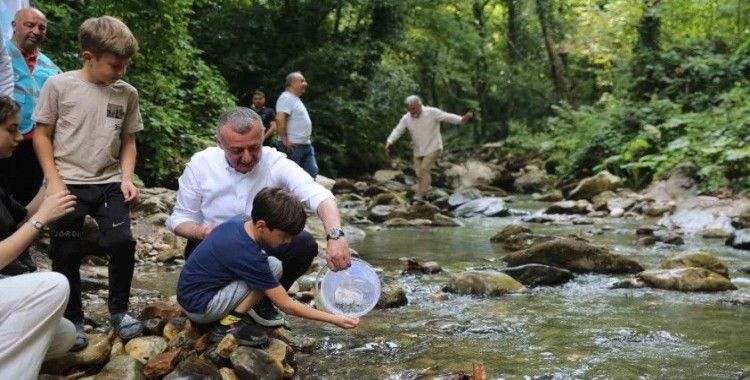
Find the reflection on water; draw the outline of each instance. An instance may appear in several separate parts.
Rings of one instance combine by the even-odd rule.
[[[748,294],[750,283],[741,279],[734,282],[741,290],[716,294],[674,292],[651,289],[606,289],[610,284],[625,277],[602,275],[578,275],[573,282],[560,287],[534,289],[530,294],[485,298],[450,294],[436,298],[450,274],[469,268],[498,268],[505,265],[499,258],[504,252],[500,245],[490,243],[488,238],[514,219],[510,218],[469,219],[465,228],[426,228],[368,231],[368,238],[354,246],[365,260],[384,269],[384,283],[395,283],[407,290],[409,305],[395,309],[373,311],[363,318],[358,329],[346,331],[329,326],[290,317],[296,333],[322,338],[319,352],[297,357],[302,378],[378,378],[411,379],[471,371],[473,361],[483,362],[490,377],[522,378],[540,376],[552,379],[585,378],[736,378],[743,368],[750,365],[750,309],[723,304],[720,300],[732,294]],[[574,233],[611,248],[616,253],[631,256],[648,268],[655,268],[665,258],[686,250],[707,249],[723,259],[730,268],[730,277],[739,278],[738,267],[750,265],[750,254],[722,246],[720,242],[687,237],[685,247],[641,247],[635,245],[634,227],[648,222],[602,218],[593,225],[548,226],[529,225],[537,233],[564,235]],[[439,262],[447,273],[430,276],[415,275],[401,276],[402,257],[414,257],[421,261],[434,260]]]

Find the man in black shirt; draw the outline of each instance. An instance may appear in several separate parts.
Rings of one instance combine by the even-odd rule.
[[[251,109],[257,113],[261,117],[265,131],[263,137],[264,145],[269,146],[275,146],[270,139],[276,130],[275,115],[275,111],[271,108],[265,106],[266,102],[265,94],[259,90],[254,90]]]

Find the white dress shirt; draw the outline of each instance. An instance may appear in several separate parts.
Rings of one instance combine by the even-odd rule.
[[[413,145],[413,155],[416,157],[422,157],[439,150],[443,150],[443,144],[440,129],[440,123],[445,122],[453,124],[462,124],[462,117],[455,114],[445,112],[437,108],[427,106],[423,106],[420,116],[416,118],[407,112],[400,120],[387,139],[390,144],[394,143],[407,129],[412,137]]]
[[[292,161],[288,160],[285,155],[270,147],[263,147],[260,161],[250,172],[243,174],[238,172],[227,163],[223,149],[212,147],[193,155],[179,179],[179,185],[174,210],[166,222],[166,226],[171,232],[183,222],[191,221],[203,226],[213,224],[219,224],[239,214],[250,215],[255,195],[265,187],[281,187],[290,191],[306,206],[315,212],[322,201],[334,197],[332,193],[313,180],[311,176]]]

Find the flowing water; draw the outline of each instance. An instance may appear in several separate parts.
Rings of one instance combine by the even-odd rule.
[[[499,258],[504,252],[502,245],[489,243],[489,237],[517,218],[467,219],[465,228],[426,228],[369,230],[366,240],[353,244],[363,260],[383,269],[384,282],[399,285],[407,291],[409,305],[399,308],[373,311],[363,317],[357,330],[347,330],[290,317],[295,333],[321,339],[320,349],[311,355],[297,355],[301,378],[404,379],[429,378],[471,371],[473,362],[483,362],[489,378],[528,378],[561,379],[575,378],[620,379],[737,378],[744,368],[750,366],[750,309],[721,302],[723,298],[750,293],[750,276],[740,274],[736,268],[750,265],[750,253],[725,247],[721,241],[687,237],[685,246],[636,247],[635,227],[655,222],[655,220],[595,219],[595,225],[528,225],[537,233],[557,235],[576,233],[621,254],[633,257],[647,268],[656,268],[663,259],[682,251],[706,248],[725,261],[739,290],[720,293],[685,293],[652,289],[607,289],[612,282],[629,276],[579,275],[565,286],[536,288],[530,294],[487,298],[442,293],[441,288],[448,280],[448,273],[457,273],[465,269],[498,268],[505,265]],[[438,261],[447,273],[435,275],[400,275],[403,257]],[[535,209],[543,206],[533,203],[512,204],[516,208]]]
[[[382,270],[383,283],[399,285],[407,291],[409,305],[399,308],[373,311],[362,318],[358,329],[346,330],[289,316],[294,334],[317,338],[321,344],[313,354],[296,354],[299,378],[354,379],[404,379],[433,378],[471,372],[473,362],[483,362],[489,378],[530,379],[705,379],[736,379],[745,367],[750,367],[750,308],[730,305],[721,300],[728,297],[750,294],[750,276],[739,273],[738,268],[750,265],[750,252],[726,248],[721,241],[687,237],[685,246],[636,246],[635,227],[652,224],[657,220],[594,219],[594,225],[528,225],[536,233],[560,236],[575,233],[609,248],[614,252],[632,257],[648,268],[657,268],[662,260],[679,252],[707,249],[722,259],[730,269],[730,275],[740,290],[720,293],[685,293],[653,289],[607,289],[611,283],[630,276],[580,275],[564,286],[535,288],[529,294],[487,298],[443,293],[441,289],[448,281],[448,276],[468,269],[499,268],[505,266],[499,257],[505,253],[501,245],[490,243],[489,237],[519,217],[468,219],[464,228],[366,229],[368,235],[364,241],[352,244],[363,259]],[[134,285],[159,290],[165,295],[173,294],[177,272],[143,273]],[[403,257],[416,258],[421,262],[433,260],[443,265],[444,273],[433,275],[400,275]],[[545,203],[516,202],[511,207],[531,211],[545,208]]]

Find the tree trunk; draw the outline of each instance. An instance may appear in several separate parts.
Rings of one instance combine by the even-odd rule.
[[[478,54],[475,63],[474,84],[475,90],[479,99],[479,109],[475,111],[475,115],[473,131],[474,143],[481,143],[486,135],[484,119],[481,114],[487,109],[488,98],[487,89],[487,75],[488,67],[486,55],[486,43],[487,39],[486,20],[484,9],[488,2],[478,0],[473,3],[473,10],[474,22],[479,38]]]
[[[507,9],[507,37],[506,41],[507,45],[507,49],[508,63],[511,65],[515,64],[519,61],[520,55],[518,50],[519,42],[519,28],[517,0],[505,0],[504,2]]]
[[[556,50],[555,43],[552,34],[548,17],[547,7],[550,0],[536,0],[536,7],[539,20],[541,27],[547,53],[550,65],[553,81],[557,95],[560,100],[568,101],[568,85],[565,76],[563,62]]]

